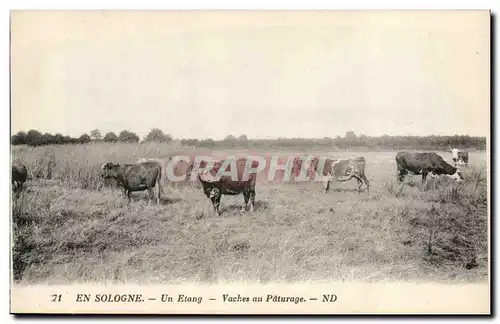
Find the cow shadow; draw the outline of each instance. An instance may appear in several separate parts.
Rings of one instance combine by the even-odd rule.
[[[357,192],[359,191],[355,188],[333,188],[335,189],[331,189],[328,191],[335,192]],[[362,188],[359,192],[365,192],[366,190],[366,188]]]
[[[160,204],[165,205],[173,204],[179,202],[183,200],[182,198],[176,197],[164,197],[164,196],[160,198]]]
[[[244,203],[239,203],[241,204],[229,204],[219,209],[220,215],[227,213],[239,213],[243,214],[246,213],[250,213],[250,206],[249,204],[245,212],[241,209],[244,207]],[[255,201],[254,206],[254,212],[261,211],[269,209],[269,204],[265,201]]]
[[[182,199],[177,197],[169,197],[161,196],[160,199],[159,204],[162,205],[167,205],[175,203],[176,203],[183,200]],[[130,203],[141,202],[141,201],[147,204],[149,201],[149,197],[146,195],[134,195],[132,194],[130,198]],[[152,200],[151,205],[157,204],[156,203],[156,197]],[[128,200],[128,197],[124,197],[125,200]]]

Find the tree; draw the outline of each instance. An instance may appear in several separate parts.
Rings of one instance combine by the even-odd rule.
[[[43,136],[38,130],[34,130],[32,129],[31,131],[30,129],[26,135],[26,144],[30,145],[31,146],[36,146],[41,145],[42,140],[42,136]]]
[[[234,141],[237,139],[232,135],[227,135],[224,139],[224,141]]]
[[[201,140],[199,145],[202,147],[211,148],[213,148],[215,145],[215,141],[213,139],[209,138],[207,139]]]
[[[246,135],[244,134],[238,137],[238,141],[246,141],[244,142],[248,141],[248,139]]]
[[[26,133],[22,131],[19,131],[19,132],[11,136],[11,144],[14,145],[19,145],[26,144]]]
[[[347,131],[345,135],[345,139],[349,141],[355,141],[357,138],[356,133],[353,131]]]
[[[105,142],[117,142],[118,140],[118,136],[113,132],[109,132],[105,134],[104,139]]]
[[[100,141],[102,139],[102,135],[100,131],[97,129],[93,129],[90,133],[90,138],[93,140]]]
[[[47,145],[54,144],[55,140],[53,135],[49,133],[46,133],[42,135],[41,140],[41,145]]]
[[[147,135],[144,139],[144,142],[153,142],[168,143],[172,141],[172,137],[169,135],[164,134],[163,131],[157,128],[153,128]]]
[[[136,143],[140,140],[138,136],[134,133],[126,130],[122,130],[119,134],[118,136],[118,140],[121,142],[129,142]]]
[[[197,139],[181,139],[181,145],[190,146],[198,146],[199,142],[199,140]]]
[[[71,143],[76,143],[77,141],[77,139],[72,138],[69,136],[64,136],[64,143],[68,144]]]
[[[90,136],[88,134],[85,134],[81,135],[78,139],[78,143],[82,144],[90,142],[91,140]]]
[[[60,133],[56,133],[53,137],[53,140],[54,144],[65,144],[64,140],[64,136]]]

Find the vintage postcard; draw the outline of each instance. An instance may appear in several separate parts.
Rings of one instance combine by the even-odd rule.
[[[488,10],[419,11],[249,10],[52,11],[18,10],[10,12],[11,54],[11,313],[132,314],[491,314],[490,201],[490,32],[491,16]]]

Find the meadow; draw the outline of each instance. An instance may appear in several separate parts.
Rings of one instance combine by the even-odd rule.
[[[425,185],[420,184],[420,176],[409,176],[402,185],[396,182],[395,152],[355,152],[367,159],[366,174],[371,184],[370,192],[356,193],[356,180],[345,183],[333,182],[330,193],[324,194],[322,182],[282,183],[257,183],[255,213],[239,211],[243,203],[243,196],[222,196],[220,217],[211,212],[211,205],[198,184],[164,184],[165,197],[161,204],[148,204],[146,192],[133,194],[133,203],[128,204],[121,190],[100,178],[100,166],[106,162],[132,163],[143,157],[160,157],[179,154],[222,154],[175,145],[90,143],[83,145],[64,145],[36,147],[12,146],[12,159],[26,163],[30,178],[23,193],[12,202],[12,259],[14,279],[20,283],[64,284],[71,283],[180,283],[184,282],[223,283],[277,283],[321,281],[336,282],[354,281],[373,282],[411,281],[416,282],[487,282],[489,266],[488,174],[486,164],[486,152],[471,152],[469,166],[463,171],[464,183],[456,184],[445,178],[429,178]],[[335,157],[349,157],[353,152],[323,152]],[[451,162],[451,153],[439,152],[447,162]]]

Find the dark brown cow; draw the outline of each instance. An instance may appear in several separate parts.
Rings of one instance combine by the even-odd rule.
[[[25,165],[21,163],[13,163],[12,166],[11,182],[15,193],[17,193],[21,192],[25,182],[26,182],[27,178],[27,169]]]
[[[123,165],[106,162],[102,167],[102,171],[101,176],[105,179],[112,178],[116,180],[118,184],[122,186],[124,190],[124,193],[128,198],[129,203],[130,201],[131,192],[148,190],[149,196],[149,202],[150,204],[154,197],[154,188],[158,183],[157,203],[160,203],[161,192],[163,192],[161,184],[161,179],[162,167],[156,162],[149,161],[137,164],[123,164]]]
[[[329,189],[331,180],[334,180],[342,182],[348,181],[354,178],[357,180],[358,185],[357,189],[359,193],[363,184],[365,184],[369,193],[370,184],[365,174],[365,169],[366,161],[364,157],[360,157],[344,159],[336,159],[324,158],[325,161],[323,169],[318,171],[320,159],[316,157],[311,160],[310,169],[323,177],[323,180],[325,189],[325,193],[327,193]]]
[[[416,175],[422,174],[422,183],[425,183],[427,175],[430,174],[434,176],[439,175],[446,175],[459,182],[463,181],[461,171],[447,163],[441,156],[433,152],[416,153],[404,152],[404,151],[396,154],[395,160],[396,160],[398,174],[397,178],[399,183],[404,180],[404,176],[409,172]]]
[[[205,195],[211,200],[215,212],[220,215],[219,208],[221,197],[223,195],[234,195],[243,194],[245,203],[245,205],[242,210],[246,211],[249,201],[250,203],[250,211],[253,212],[254,210],[256,179],[256,173],[246,173],[247,179],[244,180],[245,170],[248,170],[247,162],[247,158],[241,158],[235,161],[237,178],[233,180],[230,175],[223,175],[218,178],[218,173],[222,166],[230,160],[215,161],[212,168],[208,171],[198,172],[198,178],[202,185]],[[257,168],[260,164],[253,159],[250,168]],[[200,162],[200,168],[207,168],[207,162],[205,161]],[[231,172],[231,164],[228,164],[224,171]]]

